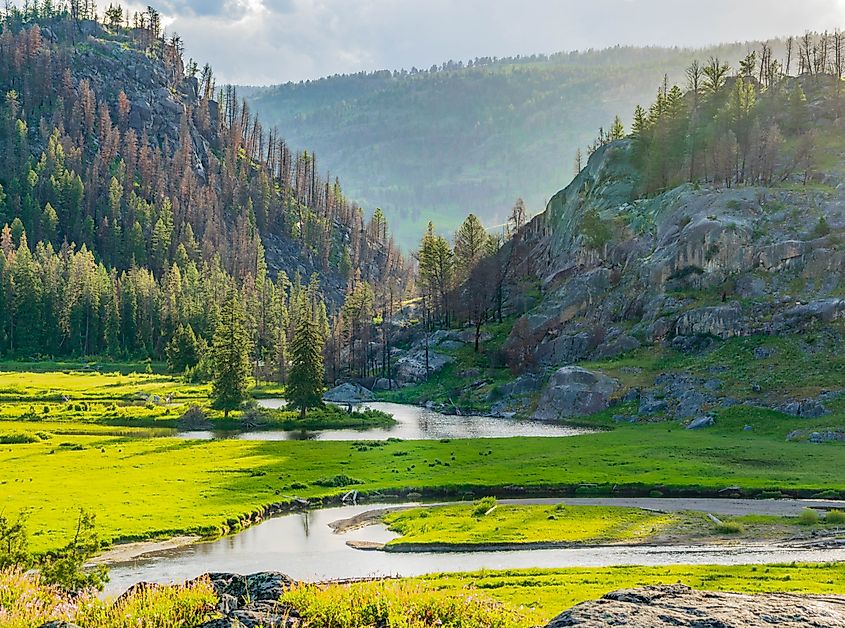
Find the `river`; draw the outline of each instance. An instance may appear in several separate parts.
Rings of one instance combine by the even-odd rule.
[[[296,579],[310,581],[377,576],[412,576],[430,573],[492,569],[594,567],[625,565],[714,564],[729,565],[738,564],[845,561],[845,549],[812,549],[764,544],[656,547],[652,546],[608,546],[567,549],[458,553],[401,553],[367,552],[350,548],[345,543],[349,540],[387,542],[396,536],[381,525],[374,525],[342,534],[335,534],[328,524],[379,507],[370,504],[309,511],[273,518],[232,536],[155,553],[130,561],[113,565],[107,593],[117,594],[138,581],[167,583],[183,581],[213,571],[248,573],[263,571],[281,571]],[[753,504],[743,510],[754,510]],[[794,502],[789,508],[798,508]]]
[[[322,430],[318,431],[295,431],[273,430],[236,432],[184,431],[176,435],[181,438],[208,440],[219,438],[272,441],[279,440],[384,440],[390,438],[406,440],[427,440],[518,437],[562,437],[588,434],[590,430],[546,422],[473,415],[448,415],[422,407],[384,402],[370,402],[353,406],[357,409],[371,409],[383,411],[393,416],[397,424],[386,428]],[[259,399],[259,405],[266,408],[276,409],[284,406],[284,399]]]

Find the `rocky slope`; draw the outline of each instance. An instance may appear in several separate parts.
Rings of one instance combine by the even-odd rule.
[[[549,628],[561,628],[571,626],[591,627],[620,626],[651,628],[665,626],[705,628],[745,628],[778,626],[795,628],[810,626],[830,628],[845,627],[845,596],[799,596],[782,594],[750,595],[696,591],[682,585],[670,585],[618,591],[607,595],[600,600],[581,604],[563,613],[549,624]]]
[[[548,370],[587,361],[605,361],[640,348],[671,351],[686,356],[704,355],[727,340],[739,337],[785,337],[804,342],[811,331],[834,351],[842,342],[840,322],[845,316],[845,291],[841,280],[845,262],[845,120],[840,109],[830,105],[811,84],[804,83],[815,123],[826,139],[817,146],[819,167],[810,185],[790,180],[773,187],[746,186],[728,189],[688,184],[651,197],[642,197],[631,139],[614,142],[595,151],[585,169],[527,226],[522,236],[532,251],[533,273],[541,280],[544,297],[540,305],[526,315],[536,368]],[[699,418],[704,407],[736,402],[722,388],[718,375],[660,374],[636,388],[602,381],[602,403],[587,403],[588,411],[621,400],[639,404],[639,415],[665,414],[687,419]],[[802,397],[797,391],[783,390],[754,402],[799,416],[819,416],[830,397]],[[554,418],[584,414],[555,380],[539,418]],[[761,348],[759,369],[765,368],[766,352]]]

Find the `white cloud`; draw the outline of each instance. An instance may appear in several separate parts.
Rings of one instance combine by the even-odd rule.
[[[186,43],[188,54],[201,62],[211,62],[221,81],[258,84],[315,78],[329,74],[388,68],[428,67],[444,60],[604,47],[620,44],[642,44],[700,46],[717,42],[767,38],[785,34],[799,34],[808,29],[834,29],[845,24],[845,0],[602,0],[151,0],[166,18],[167,30],[178,32]],[[139,9],[148,2],[130,2]]]

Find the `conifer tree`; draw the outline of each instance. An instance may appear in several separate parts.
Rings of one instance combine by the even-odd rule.
[[[308,409],[322,406],[322,398],[324,374],[323,349],[325,340],[321,331],[319,322],[315,319],[314,312],[301,312],[296,322],[290,350],[292,364],[289,372],[286,391],[286,398],[290,407],[300,410],[300,417],[305,418]]]
[[[246,397],[248,391],[250,370],[250,355],[251,340],[244,323],[244,312],[236,290],[231,290],[223,307],[214,335],[212,350],[213,373],[212,394],[215,408],[223,410],[227,418],[230,410],[237,409]]]

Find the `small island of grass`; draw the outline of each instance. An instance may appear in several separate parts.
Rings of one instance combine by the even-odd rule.
[[[494,499],[486,498],[477,503],[412,509],[388,514],[383,519],[389,529],[403,535],[387,544],[388,549],[408,549],[401,546],[471,546],[488,547],[497,545],[588,544],[643,541],[677,522],[678,516],[630,508],[591,506],[515,506],[497,505]]]

